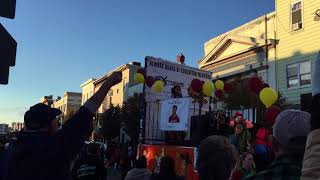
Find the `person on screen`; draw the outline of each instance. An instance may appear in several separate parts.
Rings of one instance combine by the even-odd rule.
[[[169,118],[169,123],[179,123],[180,121],[180,119],[177,114],[177,106],[175,105],[173,105],[172,110],[172,114]]]
[[[179,85],[175,85],[171,90],[172,96],[172,98],[182,98],[181,87]]]

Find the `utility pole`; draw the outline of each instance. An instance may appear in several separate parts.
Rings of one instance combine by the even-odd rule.
[[[10,67],[11,67],[15,66],[16,60],[16,55],[17,43],[15,40],[0,22],[0,84],[4,84],[4,85],[8,84],[9,80],[9,73]],[[15,19],[16,0],[0,0],[0,17],[6,17],[4,18]]]

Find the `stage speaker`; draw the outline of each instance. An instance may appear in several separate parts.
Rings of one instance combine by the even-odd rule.
[[[200,142],[208,136],[208,131],[209,123],[208,118],[210,118],[206,115],[202,115],[198,116],[192,116],[191,119],[190,136],[190,141],[193,146],[199,146]]]

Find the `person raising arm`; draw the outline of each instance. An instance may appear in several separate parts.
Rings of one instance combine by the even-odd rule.
[[[122,80],[122,72],[113,72],[106,80],[95,94],[78,110],[76,114],[69,119],[63,124],[62,128],[58,130],[57,116],[61,114],[61,111],[44,104],[39,103],[31,107],[25,114],[24,118],[25,126],[25,130],[18,135],[16,139],[11,141],[3,159],[0,163],[1,167],[0,180],[25,180],[29,179],[36,180],[66,180],[70,179],[71,174],[69,170],[71,162],[80,151],[84,144],[85,137],[89,133],[93,118],[95,113],[98,109],[111,87],[121,82]]]

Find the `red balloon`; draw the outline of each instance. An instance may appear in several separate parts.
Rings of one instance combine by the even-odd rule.
[[[269,84],[261,82],[263,83],[261,84],[257,84],[256,87],[257,85],[256,90],[256,94],[258,94],[260,93],[260,91],[267,87],[270,87]],[[257,93],[257,92],[258,92],[259,93]]]
[[[224,87],[224,91],[227,93],[231,93],[233,89],[233,85],[230,83],[226,83]]]
[[[222,99],[224,96],[224,92],[221,90],[217,90],[216,92],[215,90],[215,95],[218,99]]]
[[[265,118],[269,123],[274,124],[276,119],[279,114],[280,114],[281,110],[279,107],[275,106],[270,106],[272,107],[267,108],[265,112]]]
[[[155,81],[155,79],[151,76],[147,76],[146,80],[145,81],[146,85],[151,88]]]
[[[253,93],[259,94],[262,89],[263,82],[262,82],[260,78],[256,77],[252,77],[249,81],[249,87],[248,87],[250,91],[255,92]]]
[[[145,78],[145,72],[143,68],[141,68],[137,70],[137,73],[141,73]]]
[[[180,63],[184,63],[185,61],[185,57],[182,53],[181,55],[178,55],[177,58],[177,62]]]
[[[198,93],[200,93],[202,90],[202,85],[203,85],[201,80],[197,79],[193,79],[191,82],[191,85],[190,85],[193,90]]]

